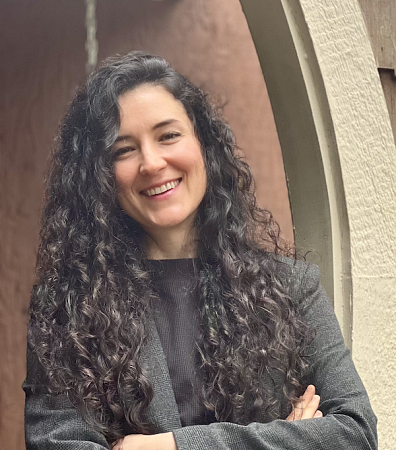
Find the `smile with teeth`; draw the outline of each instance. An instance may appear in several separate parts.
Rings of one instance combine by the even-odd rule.
[[[157,195],[165,192],[169,190],[173,189],[179,184],[181,180],[180,179],[175,181],[169,182],[165,184],[155,188],[144,191],[142,191],[142,193],[150,197],[154,195]]]

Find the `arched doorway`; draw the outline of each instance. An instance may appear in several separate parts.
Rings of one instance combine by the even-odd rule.
[[[396,151],[385,101],[365,25],[357,0],[346,2],[342,0],[281,0],[265,2],[258,0],[240,0],[248,22],[260,61],[274,112],[289,184],[289,189],[297,246],[316,249],[322,257],[315,261],[322,267],[323,283],[330,295],[334,294],[334,305],[348,346],[352,349],[355,363],[369,392],[375,411],[379,417],[379,435],[382,448],[392,448],[395,432],[388,411],[395,407],[396,388],[389,378],[389,373],[393,374],[396,357],[394,318],[396,314]]]

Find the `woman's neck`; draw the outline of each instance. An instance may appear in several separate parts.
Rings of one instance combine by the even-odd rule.
[[[160,233],[147,235],[146,246],[147,244],[147,258],[152,260],[169,259],[173,259],[192,258],[196,257],[196,246],[195,233],[191,233],[191,230],[182,234],[179,230],[167,229],[163,229]]]

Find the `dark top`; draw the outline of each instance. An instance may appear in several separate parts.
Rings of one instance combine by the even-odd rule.
[[[195,343],[198,331],[197,320],[198,305],[197,278],[197,272],[194,259],[178,259],[174,260],[148,260],[148,267],[151,272],[154,288],[158,296],[157,300],[153,302],[154,316],[158,332],[167,363],[182,426],[208,424],[215,421],[214,415],[205,408],[194,389],[197,360],[197,349]]]
[[[325,417],[291,422],[277,420],[267,423],[254,422],[246,426],[229,423],[214,423],[207,425],[194,425],[182,427],[164,352],[155,325],[151,321],[149,338],[141,356],[154,390],[154,395],[148,409],[147,419],[155,426],[156,433],[173,431],[178,450],[283,450],[287,449],[304,450],[377,450],[376,418],[372,410],[364,387],[356,371],[349,352],[346,348],[332,307],[319,283],[319,269],[314,265],[282,259],[279,263],[279,270],[288,272],[290,281],[290,295],[299,305],[301,313],[316,331],[316,335],[309,349],[309,361],[310,373],[307,381],[315,386],[321,398],[320,409]],[[27,378],[24,384],[26,395],[25,418],[26,450],[104,450],[110,448],[100,431],[92,428],[70,402],[65,394],[48,395],[37,392],[37,370],[34,353],[28,348],[28,362]],[[273,384],[264,374],[261,382]],[[125,434],[133,432],[126,428]]]

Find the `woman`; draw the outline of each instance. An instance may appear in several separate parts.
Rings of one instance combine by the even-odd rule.
[[[24,387],[26,394],[26,440],[28,449],[162,449],[275,449],[298,448],[327,449],[376,449],[376,422],[364,389],[344,344],[334,313],[319,282],[318,268],[280,256],[279,233],[270,214],[257,208],[252,192],[252,178],[247,165],[236,157],[234,137],[202,92],[160,58],[134,51],[128,55],[107,60],[77,94],[62,122],[48,182],[37,268],[37,283],[32,294],[28,352],[28,375]]]

